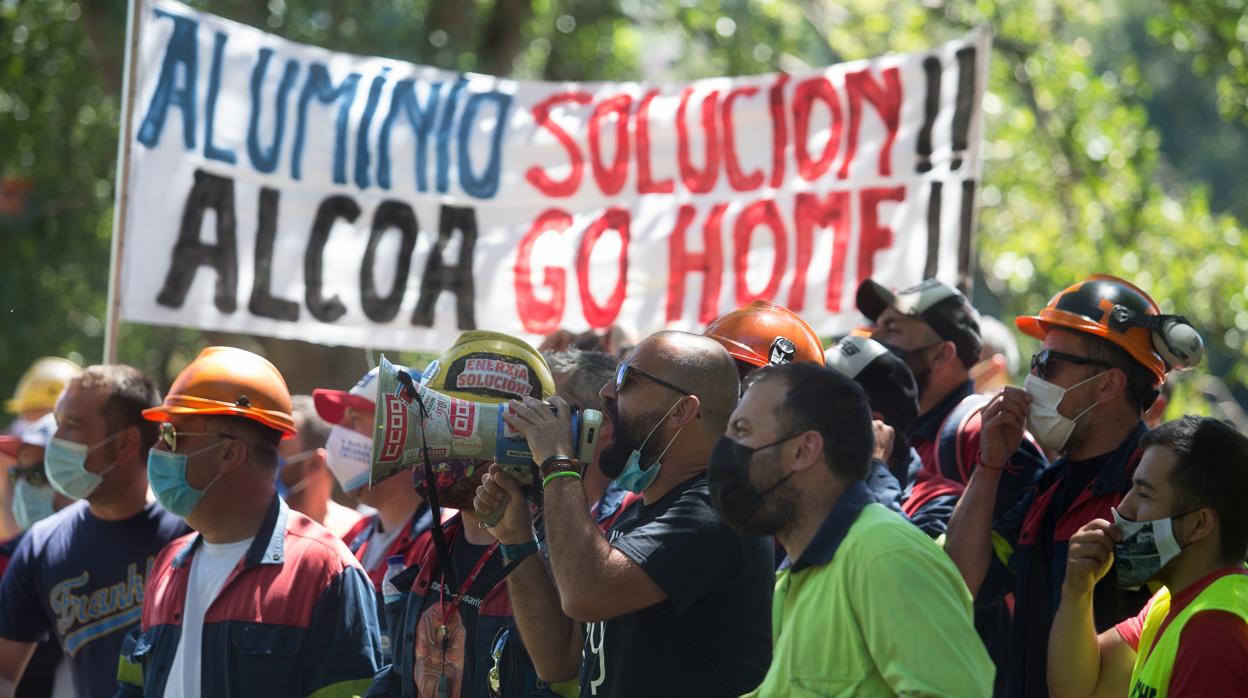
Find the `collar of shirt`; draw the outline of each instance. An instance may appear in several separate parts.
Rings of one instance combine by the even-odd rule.
[[[857,481],[850,485],[842,494],[817,531],[810,543],[795,562],[786,559],[783,566],[789,566],[791,573],[797,573],[809,566],[824,565],[831,561],[858,515],[866,506],[877,501],[863,481]]]
[[[1072,467],[1078,468],[1080,464],[1092,461],[1100,461],[1091,492],[1092,496],[1103,496],[1109,494],[1126,492],[1131,488],[1132,465],[1137,462],[1140,455],[1139,442],[1149,430],[1144,423],[1139,422],[1129,437],[1107,456],[1103,455],[1079,461],[1072,461],[1064,457],[1057,461],[1042,473],[1037,483],[1037,492],[1044,492],[1054,485],[1059,477],[1069,472]]]
[[[941,425],[952,410],[963,400],[974,393],[974,382],[969,380],[961,386],[955,389],[931,410],[917,419],[910,435],[913,438],[931,440],[936,438]]]
[[[243,563],[245,568],[260,564],[270,564],[279,565],[284,562],[284,542],[290,510],[284,501],[275,494],[268,513],[259,528],[251,545],[244,556]],[[181,568],[186,565],[202,541],[202,534],[196,533],[175,556],[172,562],[172,567]]]

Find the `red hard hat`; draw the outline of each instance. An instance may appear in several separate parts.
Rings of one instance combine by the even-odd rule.
[[[825,363],[822,344],[814,330],[794,312],[782,306],[763,300],[757,300],[717,319],[706,328],[704,335],[715,339],[738,361],[759,367],[774,363],[803,362]]]

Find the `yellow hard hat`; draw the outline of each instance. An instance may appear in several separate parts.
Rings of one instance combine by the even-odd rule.
[[[14,414],[35,410],[50,410],[54,408],[57,398],[67,383],[81,373],[82,369],[78,364],[63,358],[55,357],[41,357],[35,361],[21,377],[18,382],[13,396],[6,404],[6,409]]]
[[[428,366],[421,378],[422,383],[439,392],[457,398],[480,402],[497,403],[530,396],[540,400],[550,397],[555,391],[553,377],[545,361],[539,352],[523,340],[502,333],[476,330],[462,333],[454,344]]]

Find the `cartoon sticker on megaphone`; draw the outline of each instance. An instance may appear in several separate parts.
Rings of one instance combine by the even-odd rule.
[[[370,479],[371,484],[425,462],[426,454],[433,463],[457,459],[469,459],[496,462],[514,479],[534,493],[538,490],[532,453],[523,437],[504,421],[503,416],[509,408],[505,402],[495,404],[466,400],[445,395],[415,380],[405,371],[398,369],[383,356],[379,365],[377,404]],[[578,444],[576,457],[583,462],[592,461],[603,419],[600,411],[588,409],[573,413],[573,435]]]

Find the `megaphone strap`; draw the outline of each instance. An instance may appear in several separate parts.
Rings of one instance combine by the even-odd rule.
[[[428,500],[434,523],[431,532],[436,552],[445,578],[453,585],[455,581],[448,544],[441,524],[442,514],[434,473],[432,460],[429,454],[428,441],[424,425],[428,421],[429,413],[420,391],[413,383],[411,376],[405,370],[397,370],[399,385],[395,393],[402,399],[404,389],[409,390],[420,411],[421,451],[423,457]]]

